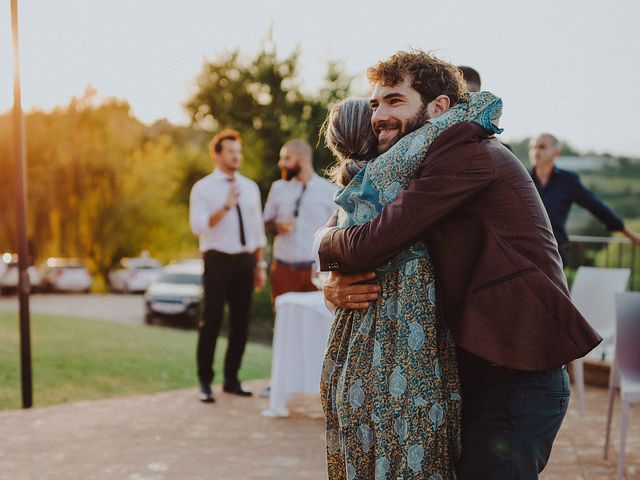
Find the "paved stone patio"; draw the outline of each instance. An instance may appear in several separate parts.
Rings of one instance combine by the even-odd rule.
[[[579,417],[576,400],[572,399],[568,413],[556,440],[549,464],[541,476],[542,480],[606,480],[615,479],[620,437],[620,400],[616,400],[612,425],[611,444],[608,461],[603,459],[608,391],[603,388],[586,386],[586,409],[584,417]],[[626,450],[625,480],[640,479],[640,404],[631,408]]]
[[[195,400],[195,388],[150,395],[91,401],[20,411],[0,411],[0,478],[15,480],[214,480],[259,479],[301,480],[325,478],[323,421],[316,399],[305,399],[294,402],[292,417],[283,420],[259,416],[268,401],[255,397],[248,399],[235,397],[215,391],[217,403],[207,406]],[[594,480],[614,478],[619,432],[619,403],[614,423],[613,444],[609,462],[602,459],[607,390],[588,387],[586,396],[587,414],[583,419],[579,417],[573,403],[558,438],[549,464],[541,478],[545,480]],[[626,479],[640,479],[640,407],[632,409],[627,451]],[[246,382],[247,387],[257,392],[266,385],[266,381]]]

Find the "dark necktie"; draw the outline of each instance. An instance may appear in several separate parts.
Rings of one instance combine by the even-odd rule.
[[[245,233],[244,231],[242,215],[239,203],[236,204],[236,209],[239,222],[240,234],[240,241],[242,246],[246,245]]]
[[[240,239],[241,245],[244,246],[246,245],[245,231],[244,230],[242,215],[239,203],[238,201],[236,204],[236,210],[238,218],[239,223]],[[229,177],[228,181],[233,183],[234,179]],[[233,185],[229,187],[233,189]]]

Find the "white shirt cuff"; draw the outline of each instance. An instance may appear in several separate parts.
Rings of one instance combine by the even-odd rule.
[[[325,227],[320,229],[315,232],[312,248],[312,252],[316,265],[316,271],[320,272],[321,271],[319,255],[319,249],[323,239],[329,233],[340,228],[341,227],[334,226],[332,227]]]

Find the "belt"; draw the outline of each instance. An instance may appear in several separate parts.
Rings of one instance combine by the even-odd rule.
[[[298,270],[302,270],[309,269],[313,266],[315,262],[311,261],[312,262],[286,262],[278,259],[274,259],[277,264],[285,266],[291,269]]]
[[[513,369],[506,367],[493,363],[487,363],[487,370],[489,371],[507,373],[545,373],[558,370],[559,369],[563,370],[566,369],[566,365],[562,365],[561,367],[544,370],[536,370],[530,371]]]
[[[231,254],[212,249],[203,252],[203,257],[212,257],[235,258],[242,258],[248,256],[253,256],[253,254],[249,252],[242,252]]]
[[[544,373],[554,371],[560,369],[566,369],[566,365],[563,365],[557,368],[553,368],[544,370],[522,370],[509,368],[486,360],[462,348],[458,347],[457,352],[460,365],[472,372],[480,373],[481,371],[508,374],[537,373]]]

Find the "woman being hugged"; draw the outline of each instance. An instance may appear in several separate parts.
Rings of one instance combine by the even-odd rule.
[[[455,344],[448,328],[437,314],[434,273],[425,243],[418,241],[377,270],[375,280],[381,288],[380,297],[365,310],[336,309],[322,373],[321,393],[325,415],[328,471],[331,479],[377,479],[414,478],[433,480],[455,479],[455,464],[460,452],[460,425],[461,401]],[[333,106],[325,124],[325,141],[339,161],[329,174],[341,188],[334,199],[339,206],[338,225],[342,227],[364,223],[373,218],[409,184],[432,142],[447,128],[463,121],[475,121],[497,132],[494,124],[501,111],[501,101],[487,92],[467,95],[455,106],[402,138],[386,152],[375,158],[376,140],[370,125],[371,109],[366,99],[347,99]]]

